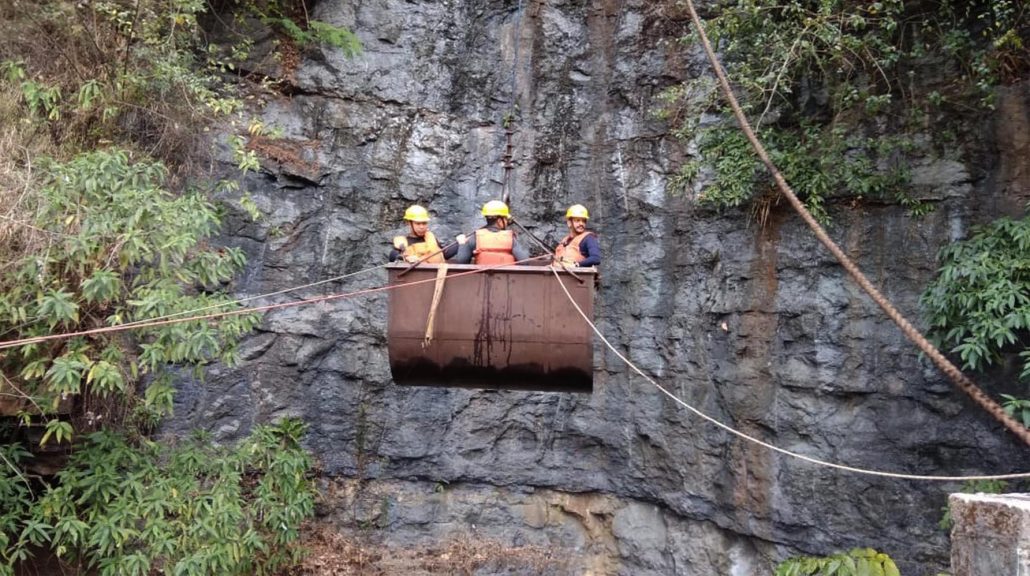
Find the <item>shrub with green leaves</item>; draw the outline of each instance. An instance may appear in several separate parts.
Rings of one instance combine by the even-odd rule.
[[[0,514],[0,575],[13,574],[13,563],[29,558],[33,547],[47,547],[70,566],[79,566],[104,576],[273,574],[298,561],[299,524],[313,512],[314,493],[309,477],[312,461],[299,444],[305,426],[296,420],[286,419],[275,425],[258,427],[247,441],[232,449],[216,446],[201,434],[177,447],[148,441],[131,442],[122,435],[108,431],[94,432],[80,445],[55,481],[32,505],[26,483],[0,470],[0,493],[6,503],[21,503]]]
[[[263,23],[278,31],[289,40],[303,46],[321,44],[340,49],[347,57],[355,56],[361,52],[361,44],[356,35],[348,29],[308,17],[308,0],[233,0],[240,8],[238,14],[245,16],[255,15]]]
[[[940,267],[936,279],[926,288],[921,300],[933,334],[940,343],[959,356],[964,369],[981,370],[998,362],[1006,352],[1018,354],[1022,361],[1021,379],[1030,381],[1030,215],[1018,220],[1003,218],[975,231],[970,239],[945,246],[938,255]]]
[[[873,139],[852,134],[841,128],[827,131],[813,121],[802,120],[796,129],[788,130],[775,127],[765,127],[759,131],[759,136],[769,151],[772,160],[797,190],[802,190],[807,208],[820,220],[826,220],[825,203],[828,199],[842,195],[870,198],[890,197],[918,209],[918,205],[899,192],[908,179],[908,170],[900,163],[878,164],[874,158],[888,156],[894,151],[908,146],[901,138]],[[771,186],[759,184],[759,164],[750,143],[736,126],[711,128],[704,131],[700,141],[703,157],[710,158],[717,177],[701,191],[700,201],[719,206],[738,206],[751,199],[756,190],[769,190]],[[695,174],[704,160],[698,160],[699,167],[688,169],[688,173]],[[860,150],[872,153],[848,153]]]
[[[244,256],[239,249],[207,247],[204,241],[220,226],[216,208],[196,193],[174,195],[163,187],[168,174],[161,164],[147,161],[131,162],[126,152],[106,151],[82,155],[67,163],[49,166],[32,225],[44,238],[40,247],[6,266],[0,279],[0,331],[8,340],[113,326],[224,305],[230,298],[220,290],[244,264]],[[22,346],[0,356],[6,393],[22,397],[24,418],[57,413],[64,402],[79,403],[90,416],[79,425],[115,424],[124,420],[147,427],[172,410],[171,375],[180,364],[199,366],[213,360],[234,363],[238,338],[258,322],[254,315],[240,315],[217,322],[195,321],[138,329],[131,335],[116,332]],[[50,417],[44,439],[66,440],[73,433],[70,423]],[[137,394],[141,376],[147,376],[143,394]]]
[[[894,200],[920,213],[927,207],[906,195],[907,165],[910,154],[929,150],[913,148],[926,135],[937,136],[949,132],[941,127],[942,119],[993,105],[993,88],[1000,83],[1016,81],[1026,72],[1030,54],[1021,34],[1030,16],[1015,0],[968,1],[940,0],[927,2],[844,0],[722,0],[712,3],[703,16],[707,32],[718,49],[744,109],[784,175],[816,214],[823,218],[822,205],[833,196]],[[772,184],[735,125],[706,77],[673,87],[663,95],[663,116],[675,122],[675,133],[698,144],[699,159],[684,166],[675,183],[688,188],[702,175],[707,176],[700,200],[719,206],[737,206],[772,189]],[[701,126],[702,113],[715,109],[727,120]],[[697,45],[696,32],[683,39],[687,45]]]
[[[152,155],[168,161],[185,161],[207,123],[240,111],[243,105],[220,74],[233,68],[244,55],[239,49],[225,55],[220,47],[207,44],[199,19],[208,13],[208,3],[195,0],[164,0],[67,2],[60,0],[43,0],[39,2],[13,2],[0,26],[8,48],[0,52],[3,65],[3,80],[21,89],[27,109],[46,124],[50,136],[57,141],[86,148],[111,140],[134,143]]]
[[[321,43],[355,54],[361,46],[348,30],[307,18],[306,0],[114,0],[16,2],[0,3],[0,128],[0,184],[5,213],[0,232],[0,341],[171,318],[189,311],[218,312],[237,308],[223,291],[245,263],[241,250],[207,244],[220,225],[217,209],[206,198],[217,185],[194,189],[199,171],[193,168],[209,127],[222,121],[229,132],[241,126],[243,102],[237,95],[239,64],[247,60],[251,40],[234,33],[231,43],[215,44],[207,26],[257,18],[278,33],[281,49]],[[294,561],[298,525],[311,512],[310,459],[297,444],[302,428],[296,421],[260,429],[235,451],[198,439],[178,448],[153,444],[148,434],[172,408],[174,379],[192,368],[199,377],[210,362],[235,363],[237,340],[258,322],[254,315],[238,315],[216,321],[200,320],[43,342],[0,351],[0,575],[9,575],[32,551],[59,556],[67,573],[136,574],[269,574]],[[229,137],[241,171],[258,167],[255,153],[240,135]],[[54,463],[33,456],[38,443],[71,459],[55,480],[46,477]],[[275,133],[252,121],[250,137]],[[240,205],[254,216],[256,208],[244,198]],[[45,160],[37,149],[61,160]]]
[[[887,555],[868,548],[858,548],[845,553],[840,553],[825,557],[797,557],[791,558],[781,563],[776,567],[775,576],[900,576],[899,571],[892,559]]]
[[[304,427],[293,421],[257,430],[252,438],[233,451],[197,439],[175,449],[147,441],[145,432],[172,409],[172,377],[183,365],[201,368],[210,361],[234,362],[236,341],[258,321],[254,315],[240,315],[219,322],[197,321],[25,345],[0,355],[6,407],[13,396],[21,402],[20,424],[45,426],[42,442],[64,442],[71,450],[70,460],[52,484],[44,482],[27,472],[33,458],[23,445],[0,446],[0,574],[9,574],[36,549],[48,550],[69,563],[105,574],[247,574],[273,570],[294,559],[298,525],[311,511],[310,459],[297,444]],[[206,240],[220,226],[216,209],[196,193],[174,194],[165,188],[167,173],[161,164],[150,161],[132,162],[127,152],[105,151],[82,155],[68,162],[45,165],[40,194],[31,196],[36,217],[31,224],[39,244],[5,267],[0,278],[0,333],[11,339],[121,325],[208,307],[233,308],[222,289],[244,263],[240,250],[206,246]],[[12,439],[9,426],[4,429],[5,441]]]
[[[244,314],[213,321],[197,320],[54,340],[13,348],[0,355],[5,414],[9,414],[11,397],[20,400],[19,422],[23,426],[45,425],[41,443],[61,442],[71,450],[70,461],[51,484],[32,478],[26,471],[33,458],[21,445],[0,445],[0,576],[9,574],[36,549],[48,550],[71,565],[103,574],[153,574],[186,575],[272,573],[298,558],[294,545],[301,521],[311,513],[313,492],[307,477],[312,463],[298,443],[304,427],[295,420],[257,429],[253,436],[234,451],[197,439],[175,449],[152,442],[146,434],[172,408],[173,378],[184,367],[202,368],[209,362],[235,363],[237,340],[257,323],[257,316]],[[125,151],[102,151],[47,165],[32,224],[41,245],[6,265],[0,278],[0,334],[13,339],[121,325],[199,311],[230,310],[237,307],[222,290],[245,262],[238,249],[208,246],[205,241],[220,226],[217,210],[197,193],[174,194],[165,188],[167,172],[159,162],[131,160]],[[11,442],[10,423],[1,423],[4,441]]]
[[[965,369],[980,371],[998,363],[1007,355],[1017,355],[1021,363],[1020,381],[1030,382],[1030,214],[1020,219],[1002,218],[975,231],[970,239],[945,246],[937,256],[940,266],[937,276],[922,294],[921,301],[934,341],[958,356]],[[1008,414],[1030,427],[1030,400],[1003,393],[1002,406]]]
[[[1005,394],[1001,394],[1002,399],[1002,406],[1006,413],[1022,423],[1026,427],[1030,428],[1030,399],[1024,399],[1018,398],[1012,395]]]
[[[22,470],[22,463],[32,455],[20,445],[0,445],[0,502],[5,503],[0,510],[0,576],[11,574],[13,569],[12,563],[16,558],[15,550],[21,546],[17,545],[34,501],[33,489]]]
[[[44,0],[10,2],[0,9],[0,34],[6,42],[0,49],[0,79],[19,88],[29,111],[46,124],[51,138],[86,149],[111,141],[132,143],[152,156],[173,164],[189,164],[201,137],[215,121],[239,120],[245,107],[236,85],[239,76],[247,73],[239,68],[249,57],[253,42],[241,21],[256,18],[274,30],[283,44],[304,46],[323,45],[341,49],[348,57],[358,54],[362,46],[350,30],[307,17],[307,0],[93,0],[86,2]],[[216,22],[229,25],[231,41],[219,43],[207,27]],[[288,56],[296,61],[296,50]]]

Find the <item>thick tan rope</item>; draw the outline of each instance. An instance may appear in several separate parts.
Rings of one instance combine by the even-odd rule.
[[[718,79],[723,95],[731,107],[738,122],[757,154],[772,176],[782,193],[824,246],[831,252],[859,285],[899,327],[906,336],[913,342],[933,361],[936,366],[979,405],[1025,443],[1030,446],[1030,430],[1007,414],[1004,409],[986,394],[970,379],[966,376],[914,327],[876,288],[827,234],[801,202],[775,166],[752,129],[731,88],[724,71],[715,55],[700,19],[691,0],[686,0],[686,4],[709,61]]]
[[[445,263],[439,265],[435,279],[434,290],[430,307],[427,319],[427,325],[426,330],[422,344],[422,348],[425,349],[431,344],[433,336],[437,310],[442,296],[448,269],[447,263]]]
[[[1030,478],[1030,472],[1026,472],[996,475],[974,475],[952,476],[923,475],[889,472],[862,468],[826,461],[778,447],[727,425],[708,415],[681,399],[651,378],[611,344],[576,302],[559,276],[557,269],[552,268],[552,272],[571,304],[605,345],[610,350],[631,369],[679,405],[716,426],[742,439],[781,454],[817,465],[860,474],[883,477],[911,480],[928,481],[957,482],[977,480],[1005,480]]]

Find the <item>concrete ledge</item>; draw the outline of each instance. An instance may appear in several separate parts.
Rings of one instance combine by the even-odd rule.
[[[952,494],[949,498],[949,506],[954,523],[951,535],[951,562],[952,576],[1030,576],[1030,494]]]

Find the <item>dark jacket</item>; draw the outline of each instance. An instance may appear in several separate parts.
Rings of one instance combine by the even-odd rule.
[[[598,237],[595,233],[588,231],[585,237],[580,241],[579,250],[584,259],[576,264],[577,267],[589,267],[598,266],[601,261],[601,249]]]
[[[442,253],[445,259],[452,259],[458,252],[458,244],[452,241],[452,245],[448,246],[440,246],[444,249]],[[406,238],[408,245],[423,243],[426,238],[411,235],[407,235]],[[388,257],[390,262],[394,262],[401,259],[401,252],[393,248],[389,253]],[[440,237],[437,237],[437,241],[440,242]]]

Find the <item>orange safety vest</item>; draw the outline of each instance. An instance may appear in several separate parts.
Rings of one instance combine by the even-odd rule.
[[[563,239],[555,249],[554,254],[554,262],[557,264],[563,263],[567,265],[574,265],[586,258],[581,252],[579,247],[583,239],[594,232],[589,231],[586,231],[574,237],[570,234]]]
[[[423,262],[433,264],[445,263],[445,259],[442,253],[441,248],[432,232],[427,231],[423,242],[415,243],[409,243],[402,256],[406,260],[413,256],[416,262],[427,256],[432,255]]]
[[[514,241],[514,235],[512,231],[508,230],[493,231],[485,229],[477,229],[475,235],[476,248],[474,254],[473,263],[479,265],[499,265],[516,263],[512,252]]]

